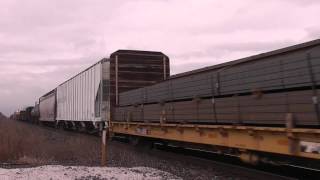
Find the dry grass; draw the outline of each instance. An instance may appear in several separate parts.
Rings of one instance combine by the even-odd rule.
[[[0,112],[0,121],[6,119],[7,117]]]
[[[10,162],[19,163],[23,163],[35,165],[52,164],[96,165],[99,161],[99,151],[100,149],[99,138],[70,132],[60,131],[20,122],[9,120],[2,120],[0,122],[0,163]]]

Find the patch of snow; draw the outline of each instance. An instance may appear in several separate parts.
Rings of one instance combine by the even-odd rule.
[[[73,166],[63,166],[57,165],[55,166],[50,165],[46,166],[43,166],[32,168],[4,169],[0,168],[0,179],[3,180],[58,180],[92,180],[90,179],[98,180],[117,179],[121,180],[130,179],[135,180],[146,179],[151,180],[174,179],[181,179],[171,174],[166,172],[151,168],[143,167],[128,168],[108,167],[95,167]]]

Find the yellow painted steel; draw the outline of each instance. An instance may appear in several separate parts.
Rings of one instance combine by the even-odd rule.
[[[320,130],[318,129],[287,128],[269,127],[234,126],[230,125],[194,125],[186,124],[182,125],[178,124],[139,123],[112,122],[109,130],[113,133],[117,133],[156,138],[179,141],[211,145],[222,146],[232,148],[237,148],[245,150],[252,150],[271,153],[275,153],[316,159],[320,159],[320,154],[318,153],[303,152],[301,149],[301,142],[307,142],[320,143]]]

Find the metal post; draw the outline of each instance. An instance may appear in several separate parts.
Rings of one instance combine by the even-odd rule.
[[[318,100],[317,85],[315,80],[316,80],[314,76],[314,74],[311,61],[311,55],[309,51],[307,54],[307,63],[310,79],[312,91],[313,91],[312,102],[314,106],[315,111],[317,116],[318,121],[320,122],[320,114]]]
[[[103,89],[104,83],[103,85],[104,75],[104,67],[103,67],[105,62],[104,61],[103,59],[100,63],[100,108],[99,106],[100,110],[100,117],[102,121],[103,121],[107,120],[105,118],[105,114],[103,114],[103,111],[105,107],[102,106],[106,106],[105,105],[103,101],[103,98],[104,94]]]
[[[163,60],[163,66],[164,70],[163,68],[164,72],[164,80],[168,79],[167,78],[167,73],[166,69],[167,71],[166,66],[167,68],[166,62],[166,58],[164,55]]]
[[[108,136],[107,129],[104,128],[102,132],[102,138],[101,153],[101,166],[106,166],[107,164],[107,154],[108,153],[107,149],[108,151],[107,146],[107,142]]]
[[[118,92],[119,94],[118,83],[118,55],[116,55],[115,60],[115,81],[116,95],[116,105],[118,105],[119,101],[119,100],[118,97],[119,99]]]

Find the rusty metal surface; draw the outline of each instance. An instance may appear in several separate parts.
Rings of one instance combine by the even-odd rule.
[[[118,93],[120,93],[131,90],[155,84],[164,80],[164,77],[169,77],[170,73],[169,62],[169,58],[161,52],[135,51],[126,50],[120,50],[111,54],[110,59],[110,94],[115,96],[116,92],[116,88],[118,88]]]
[[[127,91],[155,84],[165,80],[165,78],[170,76],[170,72],[169,59],[167,56],[160,52],[138,51],[120,50],[110,55],[110,75],[109,90],[110,110],[111,114],[110,115],[111,119],[113,119],[115,107],[119,102],[119,94]]]
[[[188,142],[200,144],[216,145],[224,147],[228,147],[265,152],[281,154],[293,156],[310,158],[315,159],[320,159],[320,153],[307,151],[303,148],[306,142],[312,142],[319,145],[319,141],[320,133],[319,129],[297,128],[263,127],[238,126],[224,125],[201,125],[175,124],[144,123],[113,122],[112,125],[112,132],[115,133],[125,134],[148,137],[184,142]],[[293,139],[295,143],[290,143]],[[295,152],[291,150],[295,148]]]

